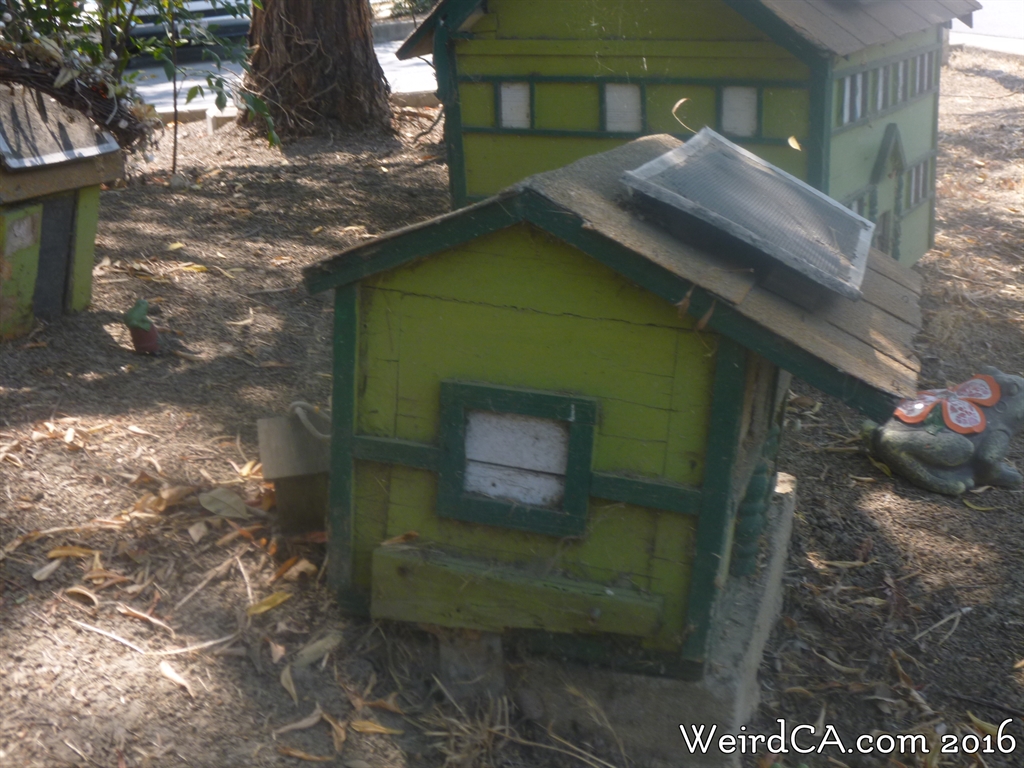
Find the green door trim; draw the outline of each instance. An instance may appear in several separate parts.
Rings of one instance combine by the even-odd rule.
[[[359,295],[358,282],[336,288],[335,299],[333,349],[331,470],[329,488],[328,521],[328,584],[338,595],[343,607],[349,595],[358,598],[349,607],[360,613],[366,610],[366,598],[352,595],[353,578],[354,490],[354,462],[353,439],[355,423],[356,393],[356,376],[358,349],[358,311]]]
[[[729,533],[733,521],[736,501],[733,473],[739,443],[746,381],[747,351],[739,344],[726,338],[720,338],[717,347],[707,451],[705,457],[706,467],[703,491],[702,514],[699,518],[688,602],[686,639],[683,646],[683,658],[701,662],[705,657],[713,607],[728,573]]]
[[[588,520],[590,475],[595,426],[598,418],[599,402],[593,398],[464,381],[442,381],[440,387],[440,424],[441,464],[439,474],[436,513],[442,517],[560,537],[583,536]],[[568,423],[568,460],[564,478],[565,488],[561,509],[536,507],[464,492],[466,411],[471,409],[536,417]]]

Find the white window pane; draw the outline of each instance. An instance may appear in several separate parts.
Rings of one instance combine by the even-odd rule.
[[[502,83],[500,88],[501,110],[500,121],[501,127],[512,128],[530,128],[531,121],[530,117],[530,87],[528,83]]]
[[[465,446],[466,462],[464,480],[464,491],[535,506],[558,507],[564,496],[569,434],[568,423],[523,415],[473,410],[467,413]]]
[[[559,508],[564,498],[565,486],[565,477],[469,461],[465,468],[464,491],[493,498],[516,502],[526,505],[551,508]]]
[[[757,131],[757,89],[752,87],[741,87],[732,86],[723,88],[722,121],[722,128],[725,133],[736,136],[754,136]]]
[[[605,118],[606,130],[621,132],[642,132],[641,90],[639,85],[610,83],[605,85]]]
[[[532,470],[554,474],[565,474],[568,454],[568,423],[553,420],[515,414],[473,410],[467,413],[465,451],[466,459],[509,467]]]

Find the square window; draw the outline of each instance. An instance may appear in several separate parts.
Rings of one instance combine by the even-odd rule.
[[[582,534],[586,526],[594,430],[598,409],[596,400],[576,396],[465,382],[445,381],[441,383],[441,447],[443,456],[438,489],[437,512],[438,516],[562,537]]]
[[[743,87],[729,86],[722,89],[722,129],[725,134],[742,137],[752,137],[757,134],[758,118],[758,100],[757,87]]]
[[[607,83],[604,87],[605,130],[612,132],[619,132],[640,133],[643,128],[642,121],[641,90],[639,85],[629,84]]]
[[[499,90],[500,104],[500,127],[507,128],[531,128],[531,108],[530,83],[502,83]]]
[[[497,413],[479,410],[466,410],[464,492],[528,505],[556,509],[560,508],[564,497],[569,437],[568,422],[510,413]]]

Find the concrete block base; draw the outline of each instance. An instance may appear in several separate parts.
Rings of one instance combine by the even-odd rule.
[[[208,108],[205,114],[208,135],[212,135],[221,127],[236,120],[238,116],[238,109],[233,106],[228,106],[223,111],[213,107]]]
[[[740,728],[752,717],[760,699],[757,673],[766,643],[782,607],[782,582],[795,507],[796,485],[794,477],[780,473],[762,539],[763,564],[753,577],[730,577],[720,598],[709,637],[709,656],[703,680],[691,682],[629,674],[532,658],[519,668],[519,679],[513,684],[515,699],[539,703],[534,719],[576,739],[585,734],[611,745],[618,741],[635,764],[655,768],[682,766],[689,768],[739,768],[740,754],[724,754],[714,747],[705,754],[690,752],[680,732],[681,724],[692,737],[692,726],[705,726],[704,736],[716,725],[714,743],[724,734],[741,734]]]

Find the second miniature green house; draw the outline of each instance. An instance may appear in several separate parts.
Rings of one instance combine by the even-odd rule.
[[[547,171],[644,135],[668,132],[683,139],[708,126],[876,222],[876,247],[909,266],[932,247],[939,84],[944,25],[981,7],[977,0],[543,0],[442,0],[396,53],[401,59],[432,54],[445,115],[444,128],[453,204],[475,202],[531,174]]]
[[[622,174],[679,145],[676,139],[658,135],[532,178],[480,204],[392,233],[306,270],[310,291],[335,290],[334,370],[330,523],[332,577],[346,609],[388,619],[501,632],[560,654],[671,676],[699,676],[716,599],[731,571],[747,571],[756,552],[757,530],[744,530],[743,516],[763,504],[789,371],[883,420],[900,398],[915,392],[917,367],[909,346],[919,322],[917,277],[875,250],[871,256],[861,298],[811,313],[765,291],[744,271],[724,268],[719,256],[688,246],[619,205]]]

